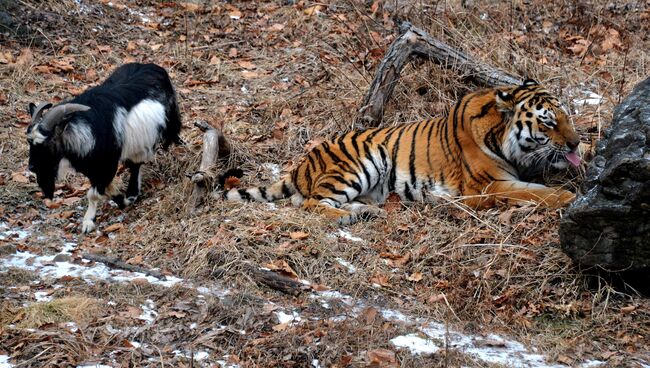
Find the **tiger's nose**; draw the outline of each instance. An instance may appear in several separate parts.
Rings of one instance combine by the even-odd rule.
[[[571,151],[575,151],[579,145],[580,141],[579,137],[574,139],[571,139],[566,142],[566,144]]]

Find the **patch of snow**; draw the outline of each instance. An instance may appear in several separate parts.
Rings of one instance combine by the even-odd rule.
[[[1,221],[0,226],[0,240],[5,240],[9,239],[16,240],[22,240],[30,236],[32,234],[29,232],[21,229],[17,230],[12,230],[7,223]]]
[[[0,368],[10,368],[15,366],[9,362],[9,356],[5,355],[0,355]]]
[[[408,334],[410,335],[399,336],[392,339],[390,341],[392,344],[398,347],[407,348],[415,355],[420,354],[431,354],[435,353],[440,349],[432,340],[423,338],[415,334]]]
[[[134,348],[138,349],[140,348],[142,344],[138,342],[134,341],[129,341],[129,342]]]
[[[274,163],[267,163],[269,162],[261,164],[263,167],[270,171],[271,177],[271,179],[275,181],[279,180],[281,172],[281,168],[278,164]]]
[[[573,103],[577,105],[598,105],[602,103],[603,97],[600,95],[590,91],[586,90],[581,92],[585,95],[585,97],[579,98],[573,100]]]
[[[197,329],[195,328],[199,325],[197,323],[194,323],[190,324],[189,328],[192,329]]]
[[[203,360],[209,357],[209,353],[204,351],[199,351],[194,354],[194,360],[199,361]]]
[[[236,364],[230,363],[224,360],[217,360],[216,363],[219,364],[220,367],[225,368],[238,368],[240,367]]]
[[[209,357],[209,353],[205,351],[201,351],[197,352],[192,356],[189,355],[179,350],[175,350],[171,352],[174,353],[176,357],[183,357],[188,359],[192,358],[193,360],[198,361],[203,360]]]
[[[65,322],[65,327],[69,329],[69,331],[73,332],[73,333],[78,331],[78,327],[76,323],[74,322],[67,322],[66,324]]]
[[[362,238],[356,237],[351,234],[347,231],[342,229],[339,229],[338,232],[338,236],[351,241],[356,242],[362,242],[363,240]]]
[[[52,299],[51,295],[48,295],[48,292],[39,291],[34,293],[34,296],[37,302],[44,302],[51,301]]]
[[[137,278],[145,278],[149,283],[163,286],[170,287],[183,281],[184,280],[173,276],[168,276],[164,280],[138,272],[134,272],[117,269],[112,269],[101,263],[96,263],[92,266],[84,266],[65,261],[63,262],[53,262],[55,255],[41,256],[28,252],[18,252],[8,257],[0,260],[0,271],[13,267],[38,272],[41,277],[59,278],[66,276],[79,277],[87,282],[92,283],[97,280],[102,280],[118,282],[127,282]],[[70,249],[70,245],[64,245],[64,249]]]
[[[338,257],[334,259],[341,265],[347,268],[348,272],[348,273],[352,274],[356,272],[357,270],[355,266],[350,263],[339,257]]]
[[[321,367],[320,363],[318,359],[313,359],[311,362],[311,366],[314,368],[321,368]]]
[[[143,320],[148,324],[152,324],[158,314],[155,310],[155,306],[154,302],[150,299],[145,300],[145,304],[141,305],[142,310],[142,314],[138,317],[138,319]]]
[[[297,322],[301,320],[301,318],[298,312],[294,311],[292,311],[290,315],[281,311],[275,313],[278,319],[280,324],[295,322]]]

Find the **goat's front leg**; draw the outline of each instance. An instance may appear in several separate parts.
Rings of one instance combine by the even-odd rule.
[[[565,189],[548,187],[540,184],[526,182],[514,180],[504,180],[502,181],[496,181],[490,184],[486,189],[485,193],[494,199],[506,201],[508,203],[521,203],[534,202],[546,207],[555,208],[563,207],[572,202],[575,198],[575,194]]]
[[[91,187],[87,192],[88,206],[87,210],[84,216],[81,229],[82,233],[86,234],[91,232],[95,229],[95,225],[94,220],[97,212],[97,208],[100,203],[104,198],[98,191],[95,187]]]
[[[129,180],[126,192],[126,196],[120,194],[113,196],[113,200],[121,210],[128,206],[135,202],[140,193],[141,181],[140,166],[141,168],[142,163],[136,163],[128,161],[124,164],[128,167],[130,174]]]

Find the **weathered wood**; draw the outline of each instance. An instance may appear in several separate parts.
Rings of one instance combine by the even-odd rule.
[[[140,266],[128,264],[117,257],[113,257],[105,256],[94,253],[85,253],[81,255],[83,259],[87,259],[91,261],[103,263],[104,264],[111,268],[117,268],[133,272],[137,272],[142,273],[146,275],[155,277],[164,280],[165,276],[158,271],[148,269]]]
[[[385,56],[379,66],[375,77],[372,83],[359,111],[361,115],[356,125],[360,128],[371,126],[379,126],[383,116],[384,107],[391,95],[403,68],[413,57],[419,57],[429,59],[444,67],[455,69],[461,74],[461,78],[471,79],[478,84],[488,86],[516,84],[521,83],[521,79],[517,77],[473,59],[471,56],[453,48],[443,42],[432,37],[427,33],[407,22],[402,22],[400,26],[400,36],[396,38],[387,51]]]
[[[309,287],[291,278],[269,270],[265,270],[250,266],[247,271],[254,281],[267,286],[271,288],[293,296],[299,295],[303,292],[309,290]]]
[[[215,169],[218,160],[227,158],[231,152],[231,147],[220,129],[214,127],[203,121],[198,121],[193,124],[204,132],[202,150],[202,159],[198,171],[191,176],[191,180],[194,184],[190,200],[190,205],[189,209],[192,214],[198,211],[208,191],[208,187],[212,187],[216,176]]]

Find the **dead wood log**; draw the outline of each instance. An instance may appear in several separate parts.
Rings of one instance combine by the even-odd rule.
[[[191,175],[191,180],[194,184],[190,200],[190,205],[189,209],[191,213],[195,213],[201,205],[207,193],[208,189],[212,187],[216,176],[215,168],[218,160],[227,159],[231,152],[231,146],[220,129],[214,127],[203,121],[198,121],[193,124],[204,132],[202,150],[202,159],[198,171]]]
[[[113,257],[105,256],[94,253],[85,253],[81,255],[83,259],[87,259],[91,261],[103,263],[104,264],[111,268],[117,268],[133,272],[137,272],[142,273],[146,275],[155,277],[165,281],[165,276],[161,272],[145,268],[140,266],[129,264],[123,261],[117,257]]]
[[[256,283],[262,284],[274,289],[293,296],[297,296],[306,291],[309,290],[309,287],[291,278],[269,270],[260,269],[250,265],[247,269],[249,274]]]
[[[521,79],[512,75],[476,60],[469,55],[453,48],[441,41],[432,37],[426,32],[414,26],[408,22],[401,22],[400,27],[400,34],[388,49],[380,65],[359,111],[361,115],[356,124],[358,128],[364,128],[370,126],[375,127],[380,125],[383,115],[384,107],[391,95],[403,68],[414,57],[426,58],[433,61],[441,66],[457,70],[462,78],[470,79],[481,85],[490,86],[516,84],[521,83]]]

